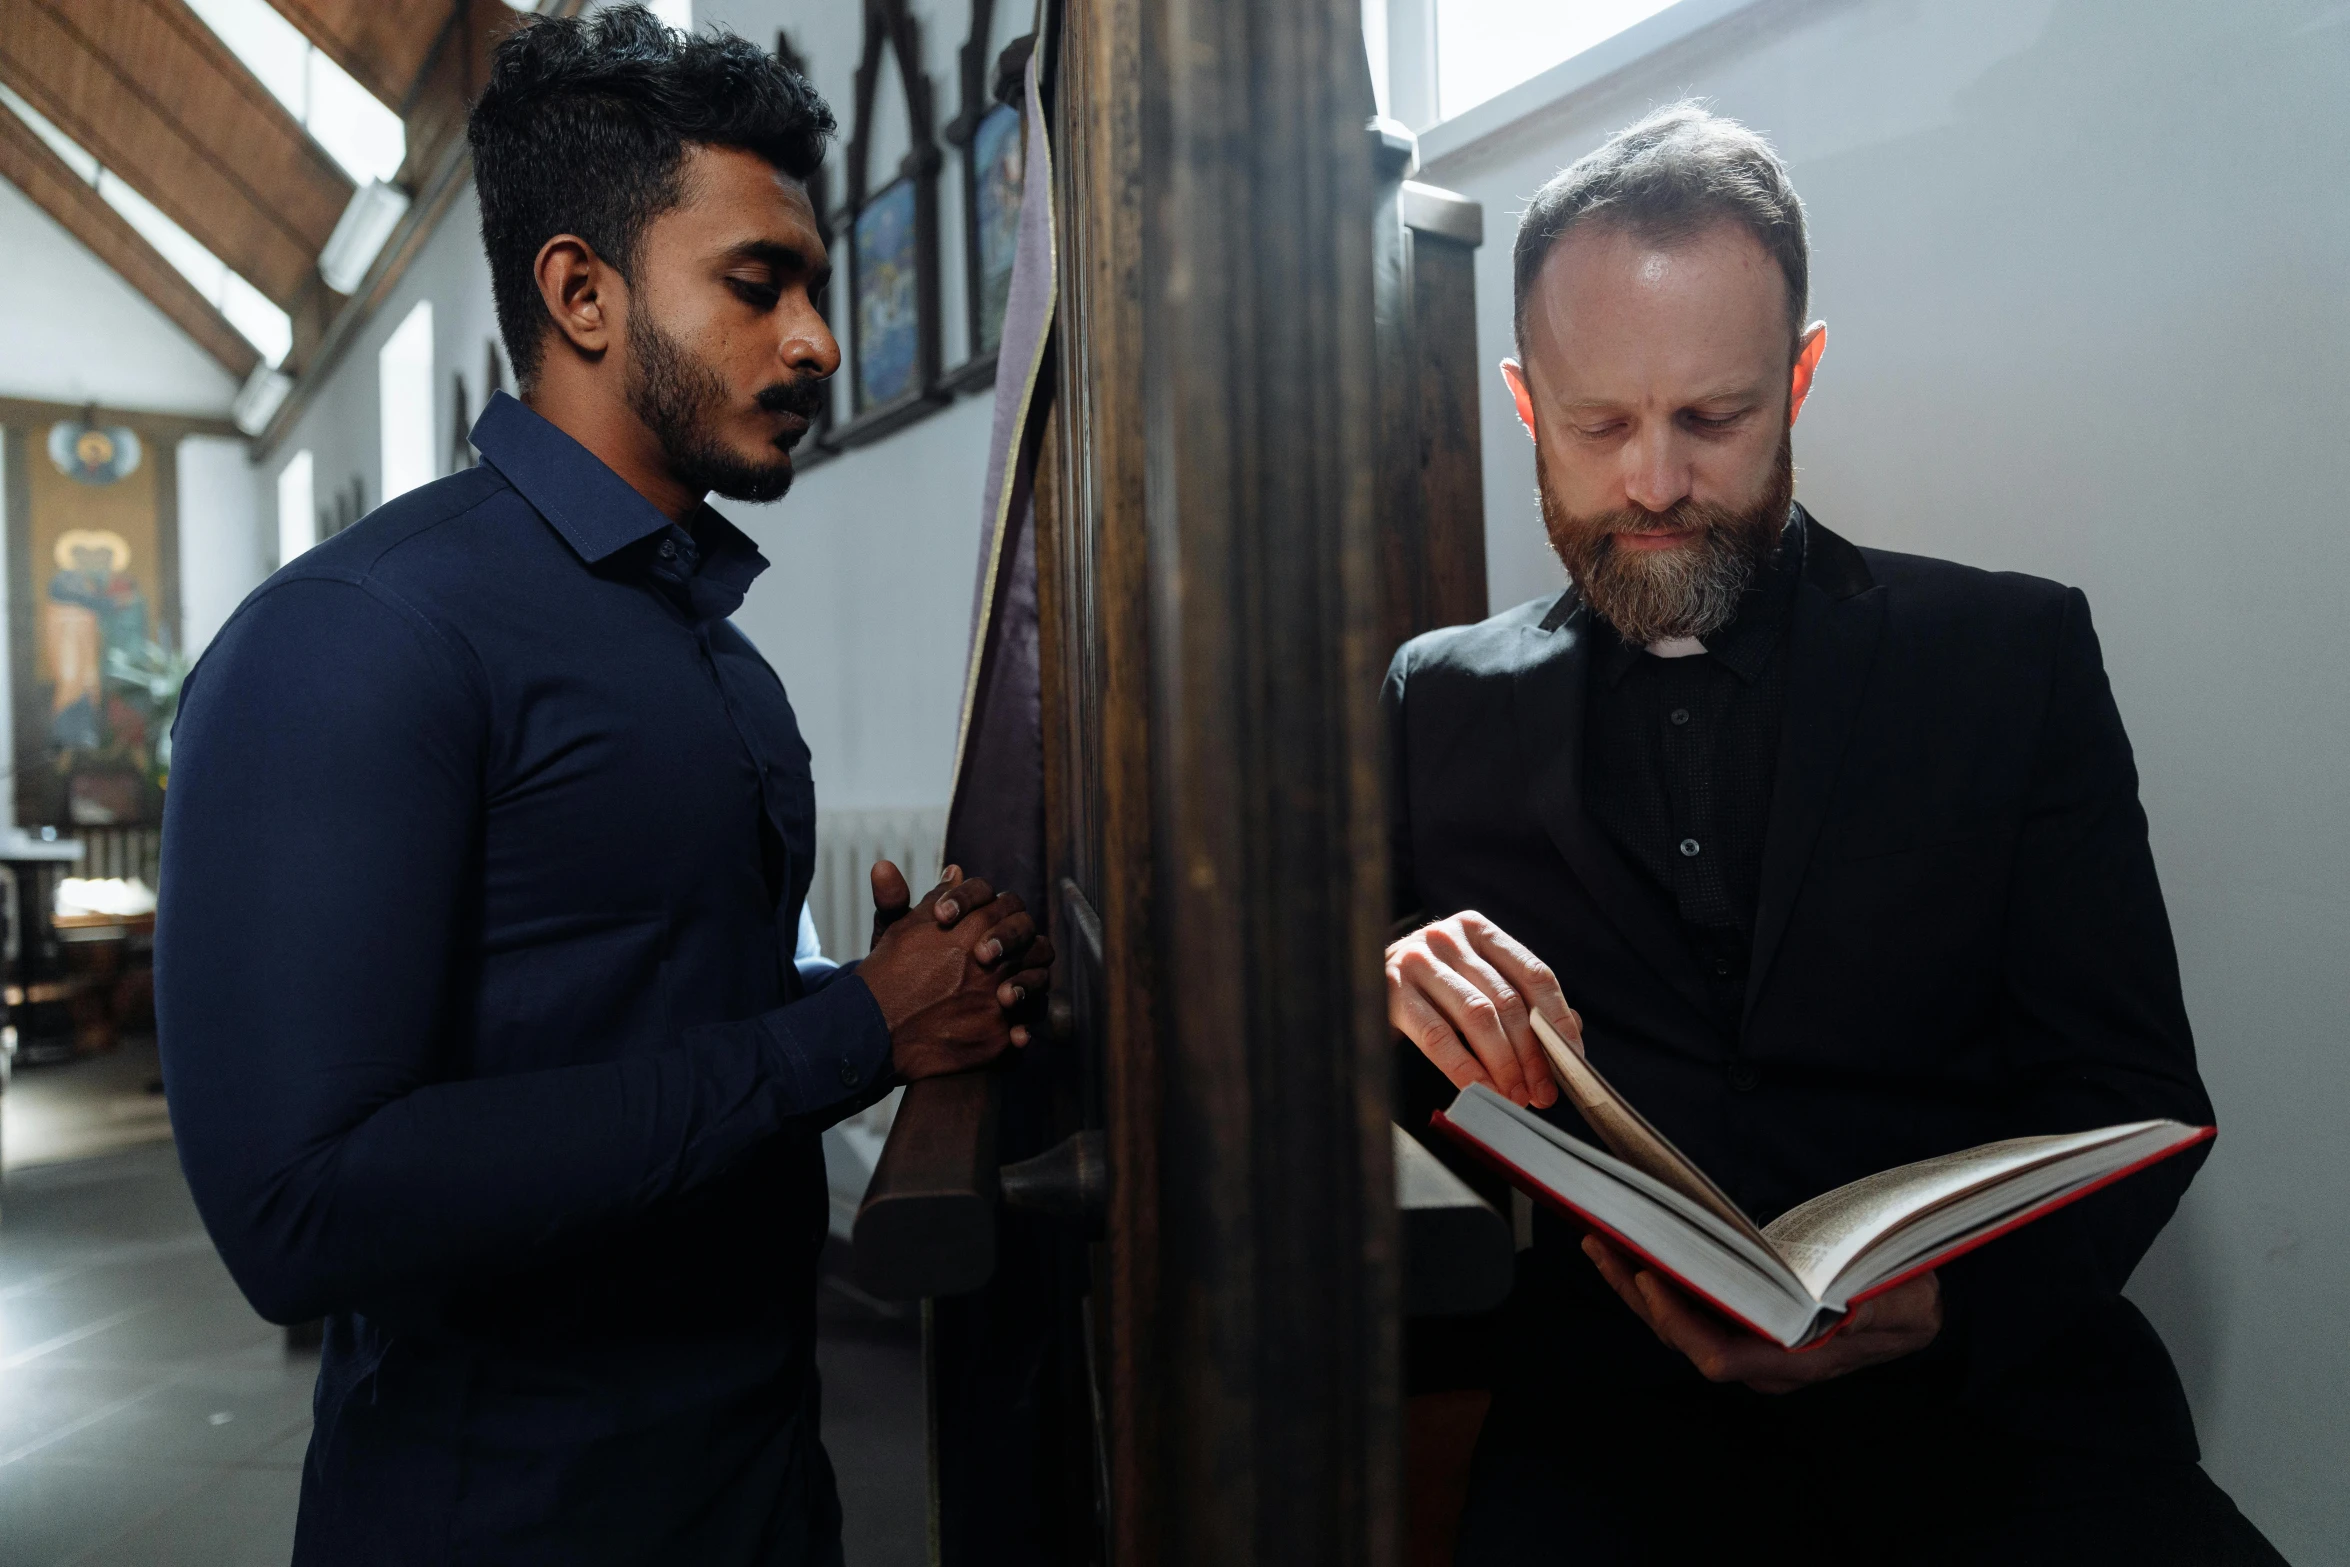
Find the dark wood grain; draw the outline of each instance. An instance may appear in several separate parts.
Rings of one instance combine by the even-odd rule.
[[[1143,8],[1142,298],[1155,890],[1152,925],[1159,982],[1159,1267],[1153,1363],[1140,1369],[1157,1406],[1160,1556],[1183,1562],[1390,1563],[1397,1555],[1399,1257],[1378,950],[1386,924],[1381,749],[1374,700],[1379,672],[1372,155],[1359,6],[1350,0],[1154,0]]]
[[[995,1084],[991,1074],[982,1072],[927,1079],[908,1085],[853,1226],[851,1268],[860,1287],[882,1299],[905,1300],[964,1293],[985,1283],[995,1267]]]
[[[1384,184],[1377,226],[1376,312],[1380,342],[1381,485],[1385,503],[1379,532],[1382,572],[1379,642],[1384,655],[1421,631],[1483,619],[1488,612],[1478,364],[1473,257],[1482,232],[1482,209],[1454,193],[1404,180],[1399,161]]]

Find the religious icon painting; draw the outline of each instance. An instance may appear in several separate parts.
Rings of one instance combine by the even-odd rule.
[[[168,728],[184,664],[176,649],[177,539],[166,464],[150,462],[141,436],[131,428],[84,419],[55,420],[39,438],[47,462],[9,463],[8,564],[26,586],[18,600],[29,613],[12,622],[10,656],[16,737],[16,812],[19,823],[70,828],[138,824],[156,819],[168,760]]]
[[[1024,171],[1022,115],[1010,105],[997,105],[980,120],[972,137],[975,265],[976,345],[979,354],[992,353],[999,347],[1017,250]]]
[[[48,454],[58,472],[83,484],[96,485],[114,484],[138,469],[144,453],[135,431],[123,426],[100,427],[83,421],[61,420],[52,425],[46,442]]]
[[[860,412],[892,403],[921,387],[919,273],[916,189],[912,179],[900,179],[876,194],[855,216],[853,235],[857,401]]]

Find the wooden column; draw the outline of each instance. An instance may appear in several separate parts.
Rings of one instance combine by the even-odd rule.
[[[1396,1553],[1398,1271],[1385,1034],[1377,959],[1387,918],[1377,688],[1375,365],[1371,310],[1373,174],[1357,0],[1148,0],[1142,46],[1142,318],[1160,1081],[1156,1389],[1165,1560],[1184,1562],[1388,1563]]]

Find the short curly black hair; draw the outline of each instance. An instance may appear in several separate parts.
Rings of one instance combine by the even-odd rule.
[[[685,150],[694,145],[740,148],[758,154],[793,179],[804,181],[820,167],[836,124],[830,108],[801,75],[742,38],[714,29],[690,37],[671,29],[638,4],[611,7],[586,18],[541,18],[520,27],[495,47],[489,83],[470,113],[468,132],[497,318],[517,379],[527,387],[539,367],[548,320],[534,277],[534,259],[549,237],[576,233],[625,277],[631,276],[646,225],[682,201]]]

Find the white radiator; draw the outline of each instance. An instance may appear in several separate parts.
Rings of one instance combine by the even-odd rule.
[[[826,811],[818,812],[816,865],[807,900],[826,956],[836,962],[859,958],[869,950],[872,912],[870,868],[877,859],[896,862],[917,898],[934,886],[939,869],[947,808],[930,807]]]

